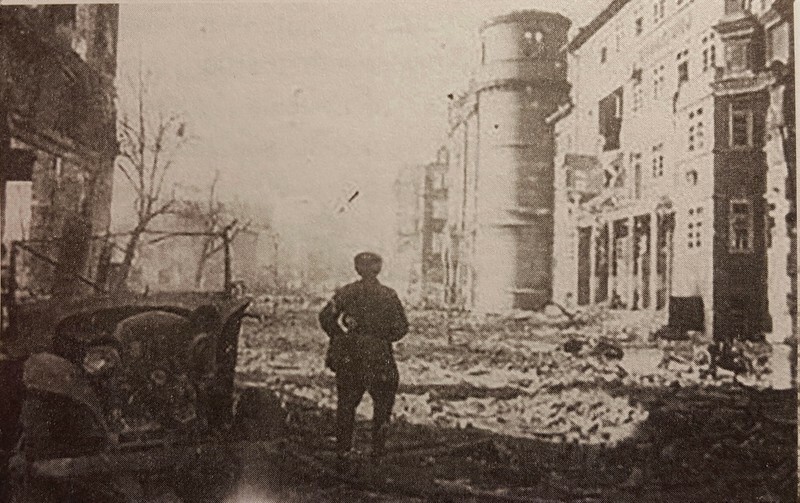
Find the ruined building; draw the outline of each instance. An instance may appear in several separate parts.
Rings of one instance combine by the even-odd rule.
[[[231,281],[251,284],[257,274],[258,242],[259,234],[247,224],[234,225],[228,232],[228,249],[225,245],[224,228],[237,220],[227,206],[221,203],[213,210],[209,209],[208,202],[188,199],[178,199],[169,213],[158,216],[154,221],[155,232],[147,235],[147,245],[142,248],[127,280],[128,288],[134,291],[163,292],[221,291],[225,290],[226,274],[225,269],[227,261]],[[121,256],[123,251],[117,249]]]
[[[427,164],[406,167],[400,171],[394,185],[394,192],[397,215],[396,241],[392,261],[392,269],[398,272],[396,279],[401,294],[408,303],[439,308],[444,305],[446,227],[447,213],[447,150],[441,147],[435,160]]]
[[[447,190],[448,207],[446,257],[446,299],[451,306],[486,312],[496,312],[512,309],[539,309],[551,300],[553,223],[553,135],[545,120],[566,98],[568,91],[566,60],[561,48],[566,44],[570,20],[558,14],[529,10],[498,17],[484,24],[480,33],[480,64],[466,94],[454,98],[450,108],[448,150],[449,164]]]
[[[118,9],[116,5],[53,5],[49,6],[0,6],[0,187],[0,199],[4,269],[13,260],[31,271],[26,284],[18,286],[33,294],[73,294],[88,283],[76,281],[75,273],[90,281],[98,275],[96,259],[103,245],[88,238],[108,231],[114,161],[117,151],[114,79],[116,71]],[[11,200],[6,197],[9,188],[31,195]],[[11,246],[11,240],[29,239],[27,250]]]
[[[732,0],[614,0],[568,44],[571,96],[549,119],[556,136],[556,234],[554,259],[555,299],[583,304],[607,303],[612,308],[662,315],[672,328],[696,331],[703,338],[747,337],[771,332],[779,341],[791,333],[796,276],[794,270],[794,122],[791,2]]]

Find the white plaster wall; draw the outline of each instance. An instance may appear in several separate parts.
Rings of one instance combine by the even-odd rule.
[[[626,185],[631,188],[623,194],[621,207],[604,217],[611,219],[653,211],[658,203],[668,198],[673,203],[675,219],[672,295],[703,295],[706,309],[707,334],[711,327],[713,271],[713,100],[710,84],[714,77],[713,69],[703,70],[703,37],[709,43],[711,28],[724,14],[724,0],[684,1],[681,7],[668,0],[664,18],[655,23],[651,1],[633,0],[569,58],[568,68],[575,107],[569,118],[573,126],[561,125],[557,127],[575,131],[570,153],[595,155],[607,164],[618,152],[623,154],[627,172]],[[619,151],[603,154],[598,132],[598,101],[619,88],[623,87],[623,119]],[[699,107],[704,109],[704,148],[688,152],[688,112]],[[688,208],[703,207],[702,247],[687,249]],[[630,160],[630,153],[641,153],[642,197],[640,201],[623,201],[633,197],[634,174]],[[689,82],[678,86],[678,53],[689,50]],[[663,177],[653,177],[652,170],[653,145],[663,144],[664,172]],[[641,69],[642,104],[639,110],[633,111],[634,69]],[[654,97],[655,68],[663,78],[659,98]],[[560,278],[566,268],[556,252],[556,278]],[[635,35],[635,19],[641,15],[644,20],[643,34]],[[716,35],[716,63],[722,64],[724,53]],[[687,182],[689,170],[698,171],[697,185]],[[564,208],[558,198],[557,222],[564,221]],[[558,151],[564,150],[565,135],[559,134]],[[562,250],[568,245],[564,235],[556,240]],[[607,53],[607,61],[601,64],[601,50],[605,46]],[[577,266],[573,266],[572,276],[577,277]]]

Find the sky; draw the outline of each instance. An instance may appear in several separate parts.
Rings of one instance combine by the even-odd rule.
[[[291,205],[299,201],[331,208],[355,186],[360,191],[349,212],[335,216],[353,248],[366,246],[386,251],[393,221],[391,185],[400,167],[431,161],[446,137],[448,93],[464,90],[478,57],[478,31],[483,20],[527,7],[560,12],[573,20],[575,27],[586,24],[608,1],[598,0],[444,0],[422,2],[338,1],[251,3],[122,4],[120,10],[118,85],[122,113],[130,107],[133,88],[128,82],[141,66],[152,74],[150,89],[151,106],[160,111],[183,113],[193,140],[179,155],[174,173],[176,182],[203,187],[210,183],[216,169],[221,172],[220,189],[222,196],[257,204]]]

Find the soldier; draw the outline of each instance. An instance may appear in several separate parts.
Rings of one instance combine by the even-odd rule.
[[[401,339],[408,332],[408,322],[402,305],[395,291],[379,282],[377,277],[382,267],[382,258],[374,253],[365,252],[357,254],[354,259],[355,269],[362,278],[339,289],[318,316],[321,326],[331,339],[326,364],[336,374],[337,402],[336,432],[337,438],[337,453],[344,457],[351,450],[356,409],[366,390],[374,401],[372,429],[372,455],[378,458],[384,454],[387,424],[390,419],[398,386],[399,376],[391,344]]]

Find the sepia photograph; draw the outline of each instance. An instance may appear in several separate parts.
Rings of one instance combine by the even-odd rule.
[[[305,0],[46,3],[0,0],[0,236],[2,243],[0,351],[0,503],[383,503],[394,502],[671,503],[790,503],[798,501],[797,283],[795,26],[793,0]]]

